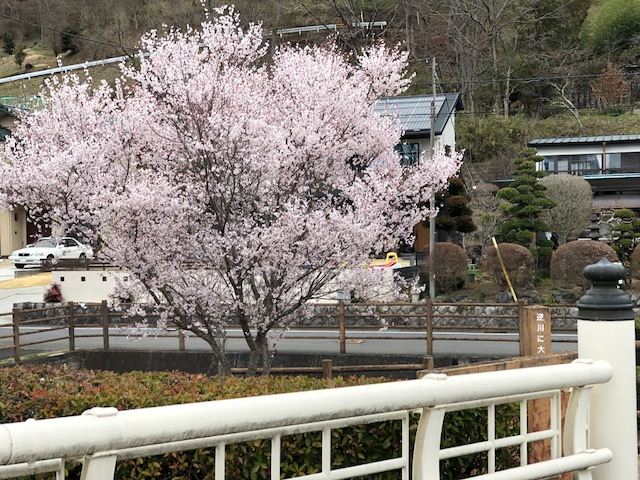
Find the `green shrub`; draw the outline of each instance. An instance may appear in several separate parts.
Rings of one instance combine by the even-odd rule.
[[[611,228],[612,247],[616,252],[620,260],[625,266],[630,267],[631,262],[630,258],[636,247],[640,242],[640,219],[636,216],[635,212],[629,209],[619,209],[614,214],[614,218],[620,222]]]
[[[9,55],[12,55],[14,51],[15,47],[15,39],[13,34],[9,32],[4,32],[2,36],[3,46],[3,52]]]
[[[515,288],[523,288],[532,286],[534,275],[534,258],[532,253],[525,247],[511,243],[500,243],[498,246],[499,252],[512,285]],[[504,288],[508,286],[495,246],[491,246],[486,249],[486,257],[484,263],[484,267],[487,273],[488,277]]]
[[[26,58],[27,54],[23,45],[17,45],[14,50],[13,54],[14,58],[14,63],[20,67],[22,67],[23,62]]]
[[[469,258],[463,249],[459,246],[455,244],[446,242],[439,242],[434,244],[434,265],[436,288],[442,293],[461,288],[464,284],[466,275],[468,268]],[[429,254],[427,253],[422,267],[423,271],[423,282],[428,284],[429,274]]]
[[[551,278],[555,281],[574,286],[588,287],[590,283],[584,276],[583,271],[586,266],[596,263],[605,258],[612,262],[619,261],[616,252],[608,245],[602,242],[587,240],[579,240],[566,243],[558,248],[553,254],[551,258],[550,269]]]
[[[122,410],[172,404],[368,384],[389,381],[383,378],[350,377],[327,380],[305,377],[291,377],[223,378],[177,372],[134,372],[119,374],[103,371],[77,371],[57,366],[30,365],[0,368],[0,423],[20,422],[30,418],[40,419],[80,414],[93,406],[112,406]],[[399,419],[363,425],[359,425],[332,430],[332,468],[342,468],[373,461],[398,457],[401,451],[402,427]],[[205,448],[122,461],[117,464],[115,479],[213,479],[215,463],[215,449]],[[322,464],[321,454],[322,432],[305,433],[281,437],[281,471],[286,478],[320,472]],[[232,479],[270,479],[271,442],[267,439],[234,444],[226,447],[226,477]],[[447,413],[442,435],[442,446],[447,447],[486,440],[487,408]],[[486,473],[486,452],[472,456],[442,460],[442,479],[461,479],[469,473]],[[511,404],[496,407],[496,435],[504,438],[519,432],[519,404]],[[499,469],[511,468],[519,463],[517,448],[500,450],[496,460]],[[397,479],[402,476],[397,471],[368,476],[372,480]],[[70,479],[80,478],[80,466],[70,465],[67,472]],[[412,446],[419,416],[412,413],[410,431]]]
[[[445,417],[441,448],[449,448],[477,442],[488,441],[487,432],[487,419],[488,415],[486,407],[454,412],[446,412]],[[475,476],[488,472],[486,467],[488,463],[487,452],[453,458],[441,464],[441,479],[454,480]],[[501,433],[496,435],[501,438],[518,435],[520,432],[519,403],[496,405],[496,431]],[[519,447],[508,447],[496,451],[496,465],[501,465],[497,470],[519,467]]]
[[[629,265],[631,277],[635,279],[640,279],[640,244],[634,248],[633,252],[630,257]]]

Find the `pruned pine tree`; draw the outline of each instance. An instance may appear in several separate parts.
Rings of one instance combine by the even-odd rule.
[[[539,238],[541,234],[549,231],[549,227],[541,218],[543,212],[555,206],[556,202],[550,199],[546,193],[546,187],[538,180],[547,174],[542,171],[536,170],[536,163],[543,159],[536,154],[535,149],[527,148],[521,151],[515,161],[516,167],[513,180],[510,184],[497,192],[498,197],[504,201],[500,208],[506,218],[501,226],[499,236],[501,242],[515,243],[529,248],[535,257],[549,257],[552,252],[552,245],[550,241]]]

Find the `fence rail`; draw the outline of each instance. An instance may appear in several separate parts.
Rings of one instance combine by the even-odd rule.
[[[424,357],[434,356],[434,333],[440,333],[439,339],[450,341],[478,341],[478,338],[468,337],[460,333],[477,332],[511,334],[501,338],[492,337],[492,341],[507,342],[520,342],[522,318],[524,303],[498,304],[467,303],[463,304],[450,304],[428,301],[423,303],[345,304],[318,304],[314,306],[315,314],[296,325],[296,336],[286,338],[293,340],[337,340],[339,353],[346,354],[349,343],[356,343],[364,339],[392,341],[406,339],[406,332],[412,332],[411,339],[425,342]],[[0,315],[11,316],[12,332],[0,336],[0,351],[12,350],[14,360],[19,363],[24,348],[56,342],[65,342],[69,351],[75,351],[84,339],[102,338],[102,349],[109,350],[112,339],[150,335],[150,330],[140,331],[132,327],[137,319],[125,318],[121,312],[110,309],[106,302],[81,304],[70,302],[66,304],[28,309],[14,308],[13,312]],[[552,306],[551,313],[554,333],[575,332],[575,318],[570,305]],[[176,349],[186,350],[185,333],[175,326],[171,327],[160,334],[165,338],[176,338]],[[240,340],[243,336],[238,326],[231,325],[226,338]],[[149,326],[153,330],[156,321],[150,315]],[[310,330],[314,330],[314,335],[304,333]]]

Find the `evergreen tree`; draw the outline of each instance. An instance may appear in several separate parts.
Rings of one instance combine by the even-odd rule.
[[[612,246],[618,255],[618,257],[623,264],[628,267],[630,266],[630,258],[635,248],[640,242],[640,220],[632,210],[628,209],[619,209],[614,214],[614,218],[618,219],[619,223],[611,228]]]
[[[27,54],[23,45],[19,45],[15,47],[13,55],[14,57],[14,62],[21,68],[23,63],[26,58]]]
[[[74,27],[66,27],[61,34],[61,52],[68,52],[72,54],[77,54],[80,48],[78,40],[79,30]]]
[[[582,27],[582,36],[585,42],[598,53],[609,53],[626,49],[632,46],[640,28],[640,0],[603,0],[597,5],[592,5]]]
[[[537,180],[547,174],[545,172],[536,170],[536,162],[541,161],[542,157],[536,155],[536,150],[531,148],[525,148],[519,154],[515,161],[514,180],[510,185],[501,189],[497,193],[498,197],[506,202],[499,207],[506,217],[501,227],[499,235],[501,242],[514,243],[527,247],[537,257],[549,257],[552,252],[552,243],[547,240],[537,240],[538,234],[549,231],[547,224],[540,218],[543,211],[555,206],[556,202],[547,197],[545,186]]]
[[[15,41],[14,36],[12,33],[8,32],[4,32],[2,36],[3,46],[3,50],[5,54],[11,55],[13,54],[15,47]]]
[[[436,218],[436,226],[438,230],[445,231],[450,236],[453,232],[468,233],[475,231],[476,227],[472,218],[472,212],[469,206],[470,198],[466,192],[464,183],[461,178],[456,176],[449,179],[448,189],[439,191],[436,195],[436,203],[439,207],[438,215]]]

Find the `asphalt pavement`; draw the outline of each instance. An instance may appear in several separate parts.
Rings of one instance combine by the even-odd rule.
[[[10,289],[0,289],[0,325],[4,324],[11,323],[11,314],[14,303],[35,302],[42,302],[44,294],[48,288],[44,286],[37,287],[29,287]],[[4,259],[0,261],[0,281],[15,279],[17,270],[8,260]],[[38,268],[31,269],[32,270],[39,273]],[[28,269],[22,269],[21,273],[26,272]]]

